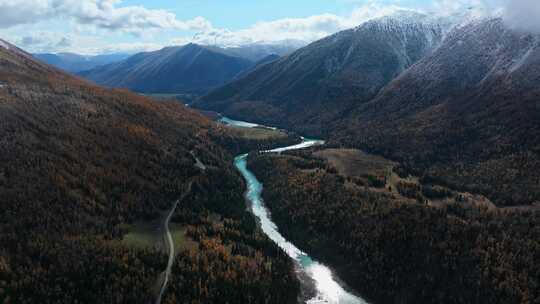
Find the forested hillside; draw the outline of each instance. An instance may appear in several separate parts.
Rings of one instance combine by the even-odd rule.
[[[248,164],[264,185],[263,197],[282,233],[302,249],[336,269],[337,273],[352,288],[375,303],[517,303],[536,303],[540,301],[539,284],[540,231],[540,216],[538,212],[512,212],[470,206],[458,195],[448,192],[425,191],[433,188],[425,186],[421,194],[418,187],[408,192],[403,183],[398,184],[398,193],[393,189],[385,191],[385,183],[368,183],[359,178],[342,175],[334,166],[308,151],[289,153],[285,155],[251,155]],[[425,206],[425,195],[435,197],[455,196],[457,202],[439,207]]]
[[[212,140],[209,134],[215,125],[207,119],[177,103],[157,102],[126,91],[104,89],[72,77],[37,61],[20,49],[1,41],[0,48],[0,214],[0,303],[146,303],[154,301],[156,280],[167,264],[165,255],[155,247],[141,248],[129,246],[123,241],[129,226],[135,222],[156,219],[180,197],[186,195],[173,218],[175,225],[185,226],[186,234],[196,245],[177,256],[172,279],[174,283],[165,296],[164,303],[295,303],[298,290],[291,263],[285,255],[259,231],[251,215],[246,211],[241,179],[232,166],[232,155]],[[208,167],[204,170],[196,166],[196,158]]]
[[[347,119],[335,124],[336,141],[346,145],[358,147],[387,156],[402,163],[413,172],[456,188],[484,194],[499,205],[515,205],[530,204],[540,201],[540,88],[540,48],[537,36],[516,32],[507,28],[501,19],[493,19],[467,25],[452,32],[436,52],[422,60],[389,85],[373,100],[354,110]]]

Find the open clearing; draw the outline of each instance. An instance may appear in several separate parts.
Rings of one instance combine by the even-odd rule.
[[[362,177],[370,175],[373,176],[385,176],[389,174],[393,167],[397,165],[396,163],[379,156],[371,155],[355,149],[326,149],[314,153],[315,156],[321,158],[326,159],[332,166],[336,168],[341,175],[348,177]]]
[[[389,194],[403,202],[415,203],[416,199],[405,197],[399,193],[398,189],[400,183],[421,185],[418,177],[409,176],[408,178],[403,178],[397,175],[392,169],[399,164],[383,157],[368,154],[360,150],[354,149],[326,149],[312,153],[317,157],[324,159],[344,177],[355,178],[362,180],[367,184],[370,177],[376,178],[384,180],[384,187],[369,187],[371,191]],[[452,195],[445,198],[433,199],[425,198],[430,206],[439,208],[458,203],[464,206],[479,208],[479,207],[486,208],[490,210],[496,210],[497,208],[491,201],[484,196],[465,192],[451,191]],[[353,183],[348,182],[348,186],[358,187]],[[522,210],[518,208],[505,208],[508,210]],[[530,208],[525,209],[530,210]]]
[[[128,229],[129,233],[124,236],[123,241],[128,246],[137,248],[141,249],[158,247],[158,249],[162,247],[161,241],[162,237],[162,233],[158,220],[153,222],[139,222],[129,226]]]
[[[160,250],[164,249],[162,225],[160,220],[156,220],[151,222],[138,222],[128,227],[128,232],[121,241],[128,246],[141,249],[154,248]],[[186,229],[183,225],[176,223],[170,223],[170,229],[175,247],[175,252],[197,248],[198,244],[186,236]]]
[[[262,127],[248,128],[230,126],[226,126],[231,132],[234,135],[241,138],[256,140],[261,140],[278,139],[287,138],[288,134],[282,131]]]

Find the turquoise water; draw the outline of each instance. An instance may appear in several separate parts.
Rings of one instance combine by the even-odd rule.
[[[256,177],[247,167],[247,154],[243,154],[235,158],[235,166],[241,173],[246,181],[248,187],[246,196],[251,205],[252,212],[260,221],[261,227],[264,233],[288,254],[293,260],[297,262],[303,272],[304,272],[315,281],[317,292],[317,297],[308,301],[309,304],[321,303],[340,304],[363,304],[367,302],[343,289],[335,279],[329,268],[314,260],[307,254],[283,237],[278,230],[276,224],[272,221],[268,210],[265,206],[262,197],[263,185],[258,181]],[[323,141],[305,139],[301,144],[291,146],[272,150],[266,152],[281,152],[291,150],[300,149],[323,144]]]

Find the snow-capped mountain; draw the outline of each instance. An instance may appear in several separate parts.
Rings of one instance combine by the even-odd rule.
[[[285,56],[306,45],[306,43],[302,41],[292,40],[286,40],[269,43],[262,42],[236,46],[218,47],[206,46],[209,48],[232,56],[244,58],[254,62],[258,62],[272,55]]]
[[[491,86],[495,82],[504,80],[508,85],[504,87],[508,89],[518,86],[523,89],[533,89],[539,87],[540,71],[540,37],[532,34],[517,32],[506,27],[501,19],[496,18],[476,21],[455,29],[449,33],[443,43],[434,53],[427,56],[402,74],[385,88],[375,100],[383,100],[387,103],[399,103],[401,111],[426,106],[425,102],[431,105],[441,97],[453,95],[462,95],[483,87]],[[404,103],[402,99],[408,99],[412,102]],[[394,94],[399,89],[401,94]],[[376,107],[381,108],[380,101]]]
[[[500,18],[479,20],[454,29],[435,52],[422,59],[385,87],[376,98],[354,109],[340,126],[353,131],[344,136],[355,145],[384,154],[407,163],[413,168],[451,185],[495,198],[497,204],[504,205],[532,203],[531,198],[540,196],[540,123],[540,45],[538,36],[508,29]]]
[[[313,43],[277,61],[263,66],[241,79],[211,93],[199,103],[200,107],[215,109],[239,116],[245,113],[244,117],[254,118],[251,113],[253,103],[234,104],[234,101],[254,101],[258,104],[263,104],[264,111],[258,111],[263,122],[277,124],[304,124],[308,121],[312,124],[324,123],[324,119],[333,119],[339,116],[353,105],[373,98],[381,88],[423,57],[432,53],[441,42],[448,29],[428,16],[411,12],[404,13],[369,21],[356,28],[340,32]]]
[[[307,46],[288,56],[259,68],[242,79],[216,90],[198,102],[196,106],[223,112],[232,117],[290,128],[305,134],[325,137],[338,145],[359,147],[399,161],[416,174],[428,176],[444,184],[487,195],[500,205],[527,204],[540,195],[540,57],[540,36],[512,30],[499,18],[472,18],[465,16],[441,19],[414,13],[408,13],[369,21],[354,29],[341,32]]]

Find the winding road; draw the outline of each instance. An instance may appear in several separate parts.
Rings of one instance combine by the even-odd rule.
[[[175,250],[173,239],[169,227],[170,221],[178,205],[191,191],[192,186],[192,182],[189,182],[187,189],[184,193],[181,198],[176,201],[170,211],[165,220],[163,224],[163,228],[165,232],[165,238],[169,253],[167,268],[164,272],[164,277],[163,282],[161,286],[160,291],[155,303],[160,304],[167,287],[169,280],[173,264],[174,264]]]
[[[365,300],[349,292],[342,286],[329,268],[319,262],[314,260],[306,253],[302,251],[289,241],[278,231],[278,227],[271,219],[270,214],[264,204],[262,197],[262,185],[251,171],[247,167],[247,158],[248,154],[243,154],[236,157],[234,163],[246,181],[248,188],[246,196],[251,205],[252,212],[259,219],[261,227],[264,233],[288,254],[296,263],[300,271],[308,276],[314,281],[317,295],[313,298],[306,301],[307,304],[317,304],[321,303],[332,304],[367,304]],[[160,304],[170,279],[171,270],[174,262],[175,252],[173,239],[169,227],[170,221],[179,203],[191,192],[192,182],[189,182],[187,191],[177,200],[165,219],[163,226],[165,233],[165,237],[169,253],[169,257],[166,270],[162,273],[163,279],[159,295],[155,303]],[[301,149],[324,144],[324,141],[302,138],[302,142],[299,144],[261,152],[266,153],[280,153],[285,151]],[[259,125],[227,119],[227,124],[250,128]],[[205,172],[206,166],[195,157],[195,166]]]

